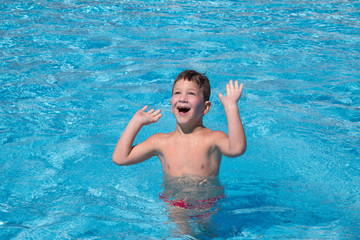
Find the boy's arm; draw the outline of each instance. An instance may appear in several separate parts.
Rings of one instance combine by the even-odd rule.
[[[234,157],[242,155],[246,150],[246,138],[239,111],[237,103],[241,96],[243,87],[241,83],[239,87],[238,81],[233,82],[231,79],[226,86],[226,96],[220,93],[219,96],[221,103],[223,104],[227,119],[228,125],[228,136],[223,137],[220,141],[219,146],[220,150],[225,156]]]
[[[130,165],[138,163],[143,161],[155,155],[155,150],[151,140],[147,140],[133,147],[133,143],[137,134],[140,130],[142,126],[157,122],[161,116],[160,110],[155,111],[152,109],[147,112],[144,111],[149,107],[146,106],[141,109],[137,111],[126,127],[117,144],[112,157],[113,162],[119,165]]]

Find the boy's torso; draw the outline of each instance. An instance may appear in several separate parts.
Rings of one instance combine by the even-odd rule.
[[[218,175],[222,154],[216,145],[216,142],[219,132],[212,131],[206,128],[203,128],[195,132],[188,134],[180,134],[176,131],[166,134],[157,134],[156,142],[158,151],[157,155],[161,161],[164,172],[172,176],[181,176],[187,174],[192,174],[209,177],[216,176]]]

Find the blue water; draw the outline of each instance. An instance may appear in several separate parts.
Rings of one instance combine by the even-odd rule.
[[[360,239],[360,13],[360,1],[299,1],[149,1],[85,1],[71,0],[55,1],[5,0],[0,3],[0,231],[0,239],[186,239],[196,238],[241,239]],[[137,143],[158,132],[171,132],[175,126],[170,107],[172,81],[185,68],[207,73],[212,85],[212,109],[203,121],[210,129],[227,131],[225,114],[217,95],[225,90],[225,83],[232,78],[244,82],[244,92],[239,104],[248,142],[247,152],[242,157],[223,159],[219,177],[227,197],[221,201],[218,211],[211,217],[213,236],[190,219],[188,224],[194,228],[194,234],[181,234],[178,225],[171,220],[165,203],[159,199],[162,182],[162,171],[158,159],[154,158],[135,166],[120,167],[113,164],[111,158],[116,142],[133,114],[145,104],[162,109],[163,116],[158,123],[144,127],[137,138]]]

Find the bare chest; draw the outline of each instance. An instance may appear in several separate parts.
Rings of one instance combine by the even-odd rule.
[[[212,145],[210,141],[191,140],[183,141],[175,139],[171,139],[162,146],[160,159],[162,163],[163,169],[166,172],[174,176],[179,176],[185,174],[194,174],[206,176],[210,176],[217,175],[221,159],[221,156]]]

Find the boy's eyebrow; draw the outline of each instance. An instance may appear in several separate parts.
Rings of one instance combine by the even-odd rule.
[[[196,93],[200,92],[198,93],[202,92],[198,89],[192,88],[191,89],[187,89],[187,91],[194,92],[198,92]],[[171,92],[175,93],[173,92],[181,91],[181,89],[179,89],[176,88]]]
[[[193,90],[197,91],[200,90],[198,87],[188,87],[187,91],[188,90]],[[174,87],[173,89],[174,91],[176,90],[183,89],[180,87]]]

